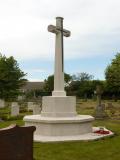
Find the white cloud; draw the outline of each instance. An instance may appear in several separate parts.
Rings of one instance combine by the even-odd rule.
[[[44,0],[1,0],[0,3],[0,52],[9,56],[12,55],[18,59],[30,59],[34,58],[49,59],[53,58],[54,54],[54,36],[52,33],[48,33],[47,28],[48,24],[55,24],[55,16],[62,16],[65,18],[64,23],[65,28],[71,30],[72,34],[70,38],[66,38],[65,43],[65,59],[71,58],[93,56],[106,53],[108,54],[109,51],[120,50],[119,46],[116,45],[120,39],[120,8],[120,0],[58,0],[50,0],[52,1]]]

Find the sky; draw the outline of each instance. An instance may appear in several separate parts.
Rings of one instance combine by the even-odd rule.
[[[54,66],[55,44],[55,35],[47,31],[47,27],[51,24],[55,25],[56,21],[55,17],[64,17],[64,28],[71,31],[71,37],[64,38],[64,68],[66,73],[73,74],[84,72],[94,75],[94,79],[104,79],[104,71],[108,64],[110,64],[116,53],[120,51],[120,0],[0,0],[0,52],[8,57],[13,55],[19,64],[20,69],[27,73],[26,78],[30,81],[42,81],[50,75],[54,73]]]

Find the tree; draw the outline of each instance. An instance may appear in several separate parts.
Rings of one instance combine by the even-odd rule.
[[[24,85],[27,80],[23,77],[26,75],[23,71],[21,71],[17,62],[12,56],[11,56],[7,58],[4,54],[3,57],[0,53],[0,98],[9,99],[7,98],[15,97],[13,98],[17,97],[20,92],[20,87]]]
[[[48,78],[44,80],[45,84],[44,87],[45,91],[49,92],[53,91],[54,87],[54,77],[55,76],[52,75],[48,76]]]
[[[91,83],[91,87],[93,94],[94,92],[95,91],[97,86],[101,86],[104,91],[105,85],[105,81],[103,80],[92,80]]]
[[[105,76],[107,84],[107,86],[109,90],[110,93],[111,91],[111,93],[116,95],[117,96],[119,95],[120,91],[120,53],[117,53],[115,56],[114,60],[113,58],[111,64],[107,66],[107,67],[105,71]]]
[[[87,81],[93,79],[93,75],[87,74],[89,73],[81,72],[83,73],[79,73],[72,75],[72,80],[75,81]]]
[[[80,97],[86,97],[91,94],[91,81],[93,77],[93,76],[87,73],[83,72],[82,73],[78,73],[72,76],[72,80],[73,80],[70,85],[70,89],[69,89],[71,93],[72,93]]]
[[[54,75],[50,75],[50,77],[49,75],[47,79],[45,79],[44,83],[45,81],[45,88],[44,86],[45,91],[51,92],[52,90],[53,92],[54,86]],[[65,73],[64,73],[65,87],[66,89],[69,85],[69,83],[72,79],[72,78],[69,74]]]

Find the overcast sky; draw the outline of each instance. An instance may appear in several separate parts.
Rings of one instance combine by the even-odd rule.
[[[86,72],[93,75],[95,79],[104,79],[104,71],[106,67],[117,52],[120,52],[120,0],[0,0],[0,52],[8,56],[14,56],[18,62],[22,70],[28,73],[27,78],[33,81],[37,81],[45,79],[48,75],[53,74],[54,70],[54,54],[55,35],[47,31],[47,26],[50,24],[55,24],[55,17],[59,16],[64,17],[64,28],[71,31],[71,37],[67,38],[64,38],[64,46],[65,68],[65,72],[72,74],[80,72]]]

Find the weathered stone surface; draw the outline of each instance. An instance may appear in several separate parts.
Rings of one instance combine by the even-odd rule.
[[[0,108],[4,108],[5,106],[5,101],[2,99],[0,99]]]
[[[103,91],[101,86],[99,85],[97,85],[96,90],[97,100],[97,104],[94,115],[95,119],[103,119],[108,117],[107,113],[105,111],[105,104],[102,104],[101,98]]]
[[[12,102],[11,107],[11,116],[15,116],[19,115],[19,106],[17,102]]]
[[[60,32],[58,31],[61,31],[61,28],[59,27],[57,27],[53,25],[49,25],[48,27],[48,31],[56,34]],[[69,37],[70,35],[70,31],[69,31],[65,29],[63,29],[63,34],[65,37]]]
[[[92,132],[92,124],[91,122],[95,119],[91,116],[87,115],[80,115],[72,117],[43,117],[40,115],[37,115],[33,116],[25,116],[24,119],[26,123],[26,126],[30,126],[32,125],[36,126],[36,130],[35,135],[40,135],[45,137],[46,136],[56,136],[54,137],[61,136],[74,136],[78,135]]]
[[[95,115],[95,119],[101,119],[108,118],[108,116],[106,112],[105,111],[105,104],[100,104],[102,105],[97,106],[95,110],[94,117]]]
[[[33,106],[33,115],[41,114],[40,113],[41,110],[40,105],[36,104],[35,104]]]
[[[32,102],[28,102],[28,111],[33,110],[33,107],[34,103]]]
[[[41,114],[41,116],[52,117],[72,117],[77,115],[76,110],[76,97],[72,96],[57,97],[53,96],[45,96],[47,97],[43,97],[42,102],[42,109],[43,107]]]

